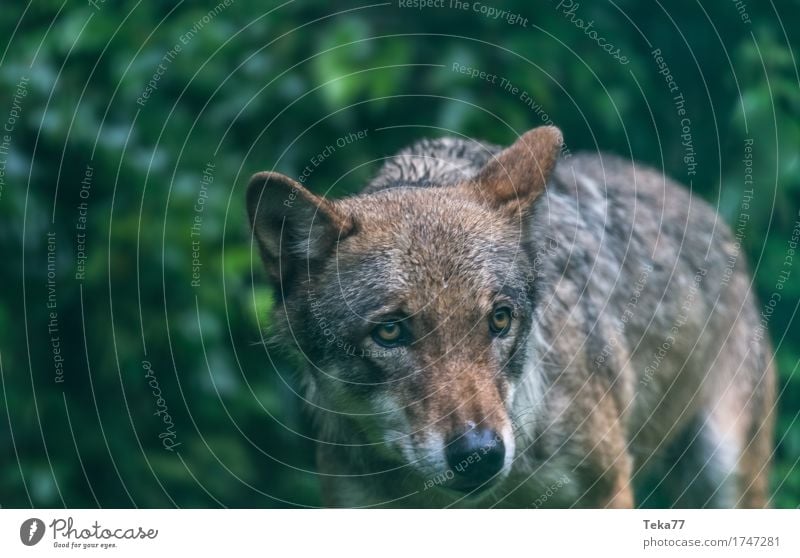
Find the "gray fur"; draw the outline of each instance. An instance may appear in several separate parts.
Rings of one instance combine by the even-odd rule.
[[[580,154],[562,158],[524,221],[524,232],[515,246],[499,237],[476,241],[475,232],[459,224],[459,212],[475,211],[443,192],[420,204],[415,189],[451,186],[473,179],[501,148],[465,139],[422,140],[392,157],[358,197],[338,201],[338,208],[352,212],[356,223],[388,206],[408,208],[409,216],[400,211],[389,226],[400,243],[351,260],[338,256],[310,267],[298,293],[286,299],[277,339],[297,346],[306,355],[309,396],[319,425],[321,469],[331,502],[337,505],[441,505],[599,506],[615,481],[609,471],[625,470],[633,480],[661,473],[673,506],[759,505],[763,494],[749,501],[743,495],[758,474],[743,471],[747,448],[757,446],[759,461],[769,444],[756,438],[771,401],[772,376],[769,344],[757,330],[758,316],[746,266],[730,230],[711,207],[659,172],[608,154]],[[410,390],[406,397],[427,398],[425,383],[413,379],[418,374],[432,374],[404,355],[386,355],[367,361],[357,347],[386,302],[419,279],[402,275],[417,265],[431,275],[425,284],[450,288],[458,282],[495,285],[506,296],[521,301],[518,343],[497,349],[516,390],[510,408],[517,448],[508,478],[477,502],[447,491],[420,489],[422,480],[376,441],[376,433],[396,432],[407,437],[409,425],[390,420],[390,411],[368,425],[355,415],[374,413],[364,400],[387,401],[400,382]],[[458,347],[468,341],[448,339],[440,324],[429,324],[437,343]],[[604,441],[605,430],[617,432],[623,443],[617,446]],[[339,347],[320,338],[320,319]],[[345,413],[336,401],[348,401]],[[415,262],[399,269],[397,261]]]
[[[445,137],[437,139],[424,139],[400,151],[385,162],[381,170],[360,193],[368,194],[387,188],[399,186],[444,186],[456,184],[473,177],[490,159],[495,154],[502,149],[498,146],[477,141]]]

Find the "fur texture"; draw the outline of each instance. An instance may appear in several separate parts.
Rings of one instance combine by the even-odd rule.
[[[248,207],[256,239],[278,300],[273,321],[275,342],[298,351],[305,363],[303,375],[318,434],[318,460],[326,503],[335,506],[394,506],[629,507],[659,495],[675,506],[755,507],[767,504],[767,477],[771,448],[774,371],[743,259],[729,230],[711,207],[659,172],[604,154],[579,154],[558,160],[562,134],[552,126],[531,130],[508,148],[449,138],[422,141],[398,153],[359,195],[337,200],[320,199],[289,178],[271,172],[254,175],[248,193]],[[505,451],[501,469],[481,486],[464,489],[446,449],[465,432],[481,428],[493,432]],[[405,335],[401,345],[384,347],[375,336],[377,326],[398,323]],[[513,311],[510,329],[498,336],[487,325],[499,307]]]

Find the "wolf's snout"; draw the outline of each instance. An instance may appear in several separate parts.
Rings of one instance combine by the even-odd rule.
[[[470,424],[466,431],[458,434],[451,439],[446,448],[446,456],[448,464],[458,480],[457,485],[466,489],[476,487],[486,482],[502,470],[505,459],[505,446],[499,433],[493,429]]]

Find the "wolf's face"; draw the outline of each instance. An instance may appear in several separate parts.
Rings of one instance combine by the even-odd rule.
[[[275,285],[282,324],[279,335],[283,343],[292,343],[303,355],[323,427],[329,412],[335,414],[383,459],[411,466],[424,481],[469,493],[488,486],[508,473],[515,451],[513,403],[517,386],[526,374],[532,374],[529,339],[534,323],[536,296],[531,233],[526,221],[530,206],[543,189],[561,144],[560,132],[552,128],[540,128],[528,133],[488,164],[473,180],[452,186],[416,188],[403,186],[336,201],[322,200],[284,176],[265,172],[254,176],[248,194],[249,212],[267,270]]]

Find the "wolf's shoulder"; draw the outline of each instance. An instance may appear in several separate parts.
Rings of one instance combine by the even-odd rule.
[[[602,152],[578,153],[560,160],[548,186],[548,208],[562,221],[568,221],[588,232],[584,239],[587,244],[603,242],[610,251],[618,252],[619,258],[636,255],[645,260],[658,251],[666,262],[670,256],[691,263],[695,269],[714,265],[723,266],[735,248],[732,243],[732,232],[714,206],[660,169],[622,157]]]
[[[691,194],[689,188],[672,178],[665,172],[647,164],[605,152],[579,152],[560,160],[552,177],[553,189],[572,198],[588,201],[602,198],[605,208],[634,212],[652,212],[658,214],[659,220],[670,217],[687,219],[690,209],[693,213],[692,217],[699,217],[704,220],[717,218],[716,211],[707,202]]]
[[[465,138],[444,137],[432,139],[422,139],[402,149],[392,156],[386,158],[380,170],[364,189],[363,194],[397,186],[444,186],[454,184],[472,177],[497,153],[501,151],[502,147],[489,143]]]
[[[663,195],[665,188],[670,194],[688,199],[689,193],[685,186],[670,178],[666,173],[646,164],[606,152],[580,152],[560,159],[553,177],[562,185],[573,185],[580,189],[601,187],[604,195],[626,194],[637,195],[646,195],[657,192]]]

